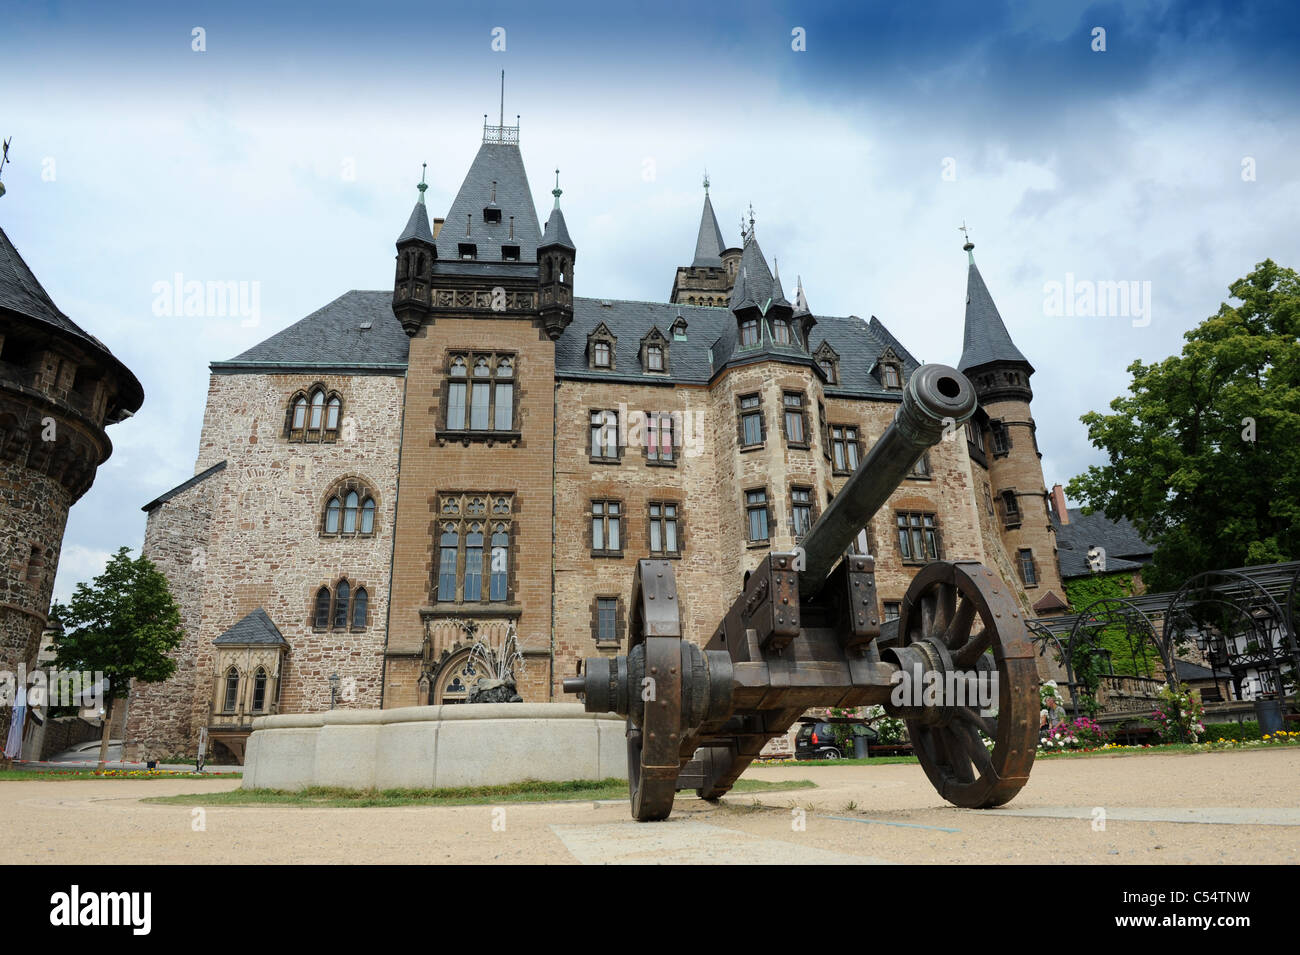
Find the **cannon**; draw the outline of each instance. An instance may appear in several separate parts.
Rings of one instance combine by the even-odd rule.
[[[910,376],[895,418],[793,552],[770,552],[744,579],[740,595],[702,648],[682,638],[677,588],[670,560],[638,560],[632,585],[628,654],[585,659],[580,676],[563,680],[564,692],[581,694],[587,711],[626,716],[630,810],[637,821],[667,819],[678,791],[693,790],[705,800],[721,799],[771,738],[784,734],[808,708],[880,705],[906,722],[915,754],[941,797],[959,807],[988,808],[1008,802],[1026,784],[1036,750],[1039,720],[1038,676],[1032,648],[1014,591],[986,567],[972,561],[933,561],[919,570],[906,593],[897,620],[882,621],[872,556],[850,553],[850,545],[926,450],[950,435],[959,435],[977,406],[973,387],[963,374],[945,365],[929,364]],[[986,694],[967,693],[983,680]],[[985,704],[996,687],[996,709]]]

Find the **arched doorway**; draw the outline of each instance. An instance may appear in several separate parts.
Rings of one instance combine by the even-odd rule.
[[[471,658],[471,648],[465,648],[447,659],[434,676],[434,692],[431,702],[435,705],[464,703],[471,687],[484,675],[481,665]]]

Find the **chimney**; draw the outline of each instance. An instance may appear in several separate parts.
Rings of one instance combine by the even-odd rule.
[[[433,235],[436,239],[445,222],[444,218],[435,218],[433,221]]]
[[[1058,483],[1053,486],[1051,493],[1051,498],[1054,510],[1060,524],[1064,525],[1069,524],[1069,517],[1064,492],[1062,486]]]

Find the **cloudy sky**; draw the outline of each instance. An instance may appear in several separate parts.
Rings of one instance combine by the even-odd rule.
[[[788,281],[800,274],[814,312],[880,317],[921,360],[955,363],[959,357],[967,266],[958,226],[967,223],[983,275],[1016,342],[1036,367],[1034,408],[1047,483],[1064,482],[1099,459],[1077,418],[1125,391],[1128,363],[1176,353],[1185,331],[1218,308],[1229,284],[1267,256],[1295,268],[1300,227],[1300,12],[1293,2],[963,2],[824,5],[610,4],[336,4],[133,4],[127,12],[98,3],[7,4],[0,36],[0,135],[13,138],[0,222],[62,310],[108,345],[142,379],[147,401],[137,417],[109,429],[116,451],[70,516],[55,597],[97,573],[115,547],[141,545],[144,503],[193,474],[210,362],[229,358],[350,289],[390,288],[393,250],[427,161],[433,215],[445,211],[478,145],[484,113],[498,114],[499,70],[506,69],[506,120],[521,114],[522,148],[539,210],[546,212],[555,167],[560,168],[568,226],[580,251],[575,279],[580,295],[666,300],[675,270],[692,256],[706,167],[726,240],[737,244],[740,214],[752,202],[761,243]],[[154,285],[183,280],[259,282],[259,318],[156,316]],[[1139,282],[1142,313],[1065,315],[1045,303],[1052,283]]]

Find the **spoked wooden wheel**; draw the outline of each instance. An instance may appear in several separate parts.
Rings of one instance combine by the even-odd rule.
[[[1011,590],[989,570],[976,562],[936,562],[925,567],[914,579],[901,606],[899,625],[900,644],[884,651],[903,668],[908,680],[935,670],[937,676],[923,679],[942,688],[940,700],[911,695],[908,706],[890,708],[905,718],[915,753],[930,780],[944,799],[962,808],[988,808],[1009,802],[1026,783],[1036,752],[1039,711],[1038,675],[1024,620]],[[989,677],[997,676],[997,716],[981,715],[979,681],[987,695]],[[966,693],[949,693],[963,681]],[[984,739],[995,741],[991,751]]]

